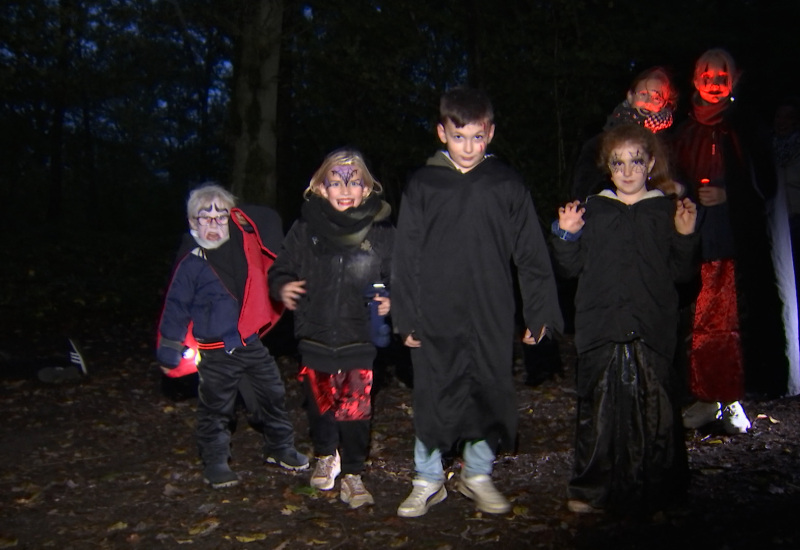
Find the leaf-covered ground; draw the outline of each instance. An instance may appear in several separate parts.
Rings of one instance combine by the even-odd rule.
[[[381,371],[381,384],[375,396],[373,444],[365,481],[375,498],[375,506],[352,511],[338,500],[338,490],[319,492],[308,486],[309,472],[293,473],[262,463],[260,437],[242,415],[233,440],[234,467],[243,481],[237,488],[215,491],[203,484],[193,439],[195,398],[176,399],[164,393],[152,352],[154,327],[171,261],[171,239],[147,240],[149,247],[121,235],[51,241],[26,237],[1,252],[2,274],[0,368],[0,453],[0,548],[195,548],[345,549],[408,548],[680,548],[735,549],[800,547],[797,513],[800,508],[800,399],[743,402],[755,425],[749,434],[732,438],[712,431],[686,433],[692,474],[689,502],[681,509],[641,519],[575,515],[566,510],[564,494],[570,467],[574,415],[573,352],[568,339],[561,343],[565,373],[536,387],[526,386],[524,367],[515,365],[520,425],[518,452],[499,456],[495,472],[496,485],[512,500],[513,512],[502,516],[484,515],[456,491],[420,519],[399,519],[394,511],[410,490],[413,432],[410,390],[402,383],[404,370],[392,365]],[[65,363],[68,336],[81,346],[91,374],[79,382],[44,384],[35,377],[39,368]],[[311,452],[290,348],[278,339],[273,343],[284,375],[301,451]],[[458,462],[449,470],[458,476]]]

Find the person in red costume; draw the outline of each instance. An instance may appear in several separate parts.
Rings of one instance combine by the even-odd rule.
[[[698,229],[701,236],[702,261],[700,290],[695,302],[688,370],[689,392],[698,400],[683,413],[686,428],[698,428],[721,418],[726,432],[736,434],[747,432],[751,424],[740,402],[747,390],[757,395],[778,396],[786,393],[788,370],[786,338],[773,260],[781,255],[772,248],[767,228],[768,207],[775,192],[775,177],[767,141],[760,136],[757,127],[743,115],[733,96],[740,76],[732,56],[724,49],[710,49],[696,60],[693,79],[695,90],[689,119],[677,129],[675,140],[675,160],[692,197],[698,202]]]

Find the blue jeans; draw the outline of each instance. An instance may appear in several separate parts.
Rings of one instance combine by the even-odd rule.
[[[464,447],[463,455],[464,463],[464,476],[469,477],[481,474],[491,475],[495,454],[491,448],[485,440],[468,441]],[[441,453],[439,449],[428,450],[420,440],[416,438],[414,452],[415,467],[418,478],[434,483],[443,483],[445,479]]]

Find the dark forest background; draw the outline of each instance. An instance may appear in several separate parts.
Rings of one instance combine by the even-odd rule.
[[[544,219],[567,197],[572,165],[583,141],[598,131],[636,73],[656,63],[672,68],[682,89],[678,118],[687,110],[693,61],[705,48],[721,46],[730,50],[744,71],[738,97],[769,125],[776,100],[800,90],[799,51],[800,2],[789,0],[677,0],[661,3],[621,0],[480,1],[474,0],[323,0],[5,0],[0,7],[0,178],[7,223],[22,222],[23,226],[178,231],[184,227],[183,200],[189,188],[208,179],[222,182],[243,199],[277,206],[287,224],[298,215],[302,191],[326,152],[346,144],[362,148],[394,207],[408,175],[439,146],[433,130],[440,91],[463,82],[486,89],[494,100],[498,129],[492,150],[523,173]]]

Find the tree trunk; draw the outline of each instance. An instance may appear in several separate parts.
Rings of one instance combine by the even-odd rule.
[[[58,5],[59,15],[59,27],[57,41],[57,52],[56,83],[54,88],[52,100],[53,108],[50,130],[50,164],[49,187],[47,211],[47,220],[55,222],[60,221],[62,216],[64,167],[63,151],[64,127],[67,99],[67,75],[69,71],[71,39],[73,28],[74,6],[70,0],[61,0]]]
[[[231,178],[231,189],[242,201],[275,206],[277,197],[276,146],[276,126],[278,87],[278,76],[283,9],[283,0],[242,0],[240,6],[240,34],[238,38],[231,108],[232,135],[234,151]]]

